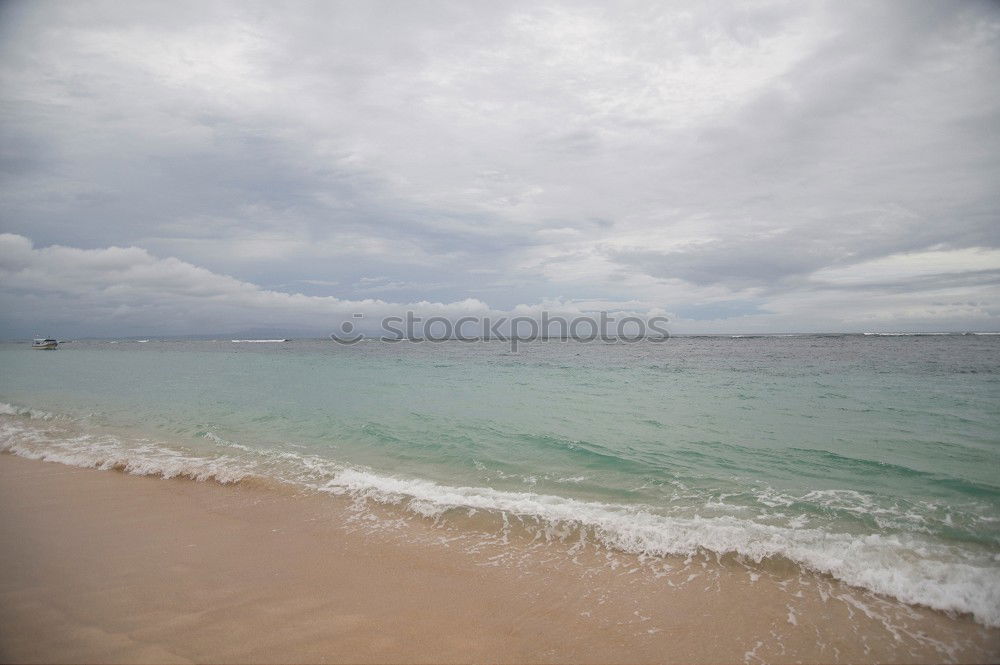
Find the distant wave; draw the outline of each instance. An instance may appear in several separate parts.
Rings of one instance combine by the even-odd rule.
[[[279,343],[291,341],[288,339],[233,339],[231,343]]]
[[[945,332],[863,332],[862,336],[888,336],[892,337],[903,336],[961,336],[967,333]]]
[[[1000,566],[995,556],[981,555],[914,535],[852,534],[788,525],[765,524],[733,516],[664,516],[647,507],[588,501],[531,492],[503,491],[487,487],[449,486],[427,480],[391,476],[313,456],[273,450],[258,450],[205,432],[204,438],[214,449],[208,454],[178,449],[147,440],[125,441],[115,436],[79,433],[54,427],[46,413],[2,403],[0,410],[0,450],[25,457],[83,467],[120,470],[130,474],[210,480],[225,484],[257,477],[399,508],[424,517],[440,518],[450,511],[490,511],[534,525],[552,533],[565,533],[567,528],[614,550],[643,555],[689,555],[702,551],[736,554],[756,562],[778,556],[854,585],[907,602],[941,610],[969,613],[981,624],[1000,628]]]

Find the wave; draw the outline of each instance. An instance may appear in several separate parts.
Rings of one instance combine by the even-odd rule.
[[[126,446],[115,436],[81,434],[56,441],[21,428],[12,427],[7,423],[0,423],[0,451],[31,459],[61,463],[69,466],[122,471],[133,475],[158,476],[167,479],[179,477],[200,481],[212,480],[224,484],[235,483],[253,474],[235,458],[223,456],[211,458],[193,456],[148,442],[139,442]]]
[[[423,517],[438,519],[453,511],[487,511],[540,528],[547,534],[574,533],[614,550],[645,556],[688,556],[703,552],[734,554],[754,562],[780,558],[874,592],[944,611],[971,614],[980,624],[1000,628],[1000,554],[978,553],[915,535],[875,533],[855,534],[798,527],[794,521],[782,526],[734,516],[678,516],[658,514],[651,506],[606,503],[531,492],[506,491],[485,487],[443,485],[429,480],[392,476],[322,458],[283,451],[257,449],[226,440],[210,432],[202,434],[212,451],[182,450],[145,439],[128,441],[111,434],[77,433],[34,420],[33,411],[3,404],[0,408],[0,451],[74,466],[118,470],[132,474],[232,483],[251,478],[260,478],[398,508]]]
[[[50,420],[56,417],[55,414],[45,411],[12,405],[8,403],[0,402],[0,415],[17,416],[31,419],[42,420]]]
[[[585,501],[544,494],[502,491],[483,487],[453,487],[424,480],[389,477],[364,470],[345,468],[320,490],[370,499],[383,504],[399,505],[424,517],[438,517],[453,509],[494,511],[543,522],[555,528],[567,526],[586,531],[591,538],[621,552],[657,556],[692,555],[704,550],[720,554],[736,554],[756,562],[781,557],[854,585],[913,604],[920,604],[941,610],[970,613],[980,622],[990,626],[1000,626],[1000,571],[987,560],[960,561],[965,555],[953,546],[935,545],[923,539],[875,534],[859,535],[761,524],[733,517],[676,517],[660,515],[648,508]]]
[[[875,336],[898,337],[921,336],[961,336],[966,333],[946,332],[863,332],[862,336]]]

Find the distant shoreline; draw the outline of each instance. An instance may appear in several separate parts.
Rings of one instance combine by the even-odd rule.
[[[848,337],[931,337],[1000,336],[1000,331],[915,331],[883,332],[879,331],[861,332],[847,332],[714,333],[671,333],[669,339],[700,339],[704,338],[737,339],[803,337],[829,338]],[[260,342],[294,342],[315,341],[330,342],[330,336],[310,334],[265,336],[258,338],[244,337],[234,334],[200,335],[150,335],[111,337],[79,337],[59,338],[60,344],[75,342],[170,342],[177,341],[235,343]],[[592,340],[582,337],[541,336],[524,338],[523,342],[587,342]],[[455,342],[477,342],[481,343],[500,342],[505,340],[477,337],[462,339],[455,337],[440,341]],[[31,336],[0,339],[0,343],[16,344],[30,342]],[[375,335],[363,335],[361,341],[379,341],[379,337]],[[425,341],[420,338],[404,338],[396,341]],[[644,340],[662,341],[660,337],[649,337]],[[613,335],[608,341],[615,341]]]

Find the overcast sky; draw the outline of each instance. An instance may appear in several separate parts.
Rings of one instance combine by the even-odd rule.
[[[0,303],[0,337],[212,333],[258,328],[324,331],[356,311],[372,319],[411,306],[424,313],[611,310],[667,314],[672,332],[1000,330],[1000,4],[948,2],[580,3],[191,2],[10,2],[0,5]]]

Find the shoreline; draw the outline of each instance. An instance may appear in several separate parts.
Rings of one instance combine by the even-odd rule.
[[[872,596],[827,578],[797,570],[753,572],[732,561],[650,561],[600,550],[514,538],[477,543],[425,520],[351,510],[350,498],[278,492],[250,483],[231,485],[141,476],[60,465],[1,454],[0,469],[4,543],[0,548],[0,659],[9,662],[220,662],[761,662],[941,662],[988,662],[1000,655],[1000,632],[961,618]]]
[[[406,539],[439,541],[442,528],[475,550],[492,541],[504,541],[518,531],[519,539],[576,542],[627,555],[650,561],[681,561],[688,556],[750,561],[738,571],[795,567],[905,603],[963,616],[967,612],[981,625],[1000,628],[995,600],[999,580],[988,563],[952,569],[942,579],[934,563],[947,554],[934,542],[900,544],[890,536],[862,531],[854,536],[804,524],[771,509],[790,497],[758,498],[768,509],[762,522],[727,511],[713,516],[714,507],[704,504],[709,513],[664,514],[623,504],[563,495],[560,491],[538,493],[521,489],[492,489],[488,476],[483,484],[464,486],[381,472],[295,451],[272,451],[229,441],[209,432],[200,435],[211,444],[205,449],[182,442],[150,439],[148,432],[132,427],[85,424],[83,419],[0,403],[0,452],[78,467],[120,471],[127,474],[254,486],[292,494],[317,493],[348,500],[350,505],[380,520],[364,522],[369,529],[399,522],[432,521],[436,529],[430,533],[410,528]],[[502,559],[517,558],[515,547],[496,555]],[[813,506],[824,510],[829,504],[822,502]],[[772,523],[770,517],[784,518],[784,522]],[[926,554],[914,557],[924,546]]]

